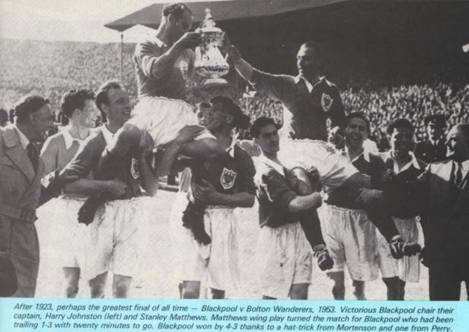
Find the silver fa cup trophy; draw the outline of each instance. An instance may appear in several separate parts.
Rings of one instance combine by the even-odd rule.
[[[220,48],[223,44],[225,33],[220,28],[216,27],[216,24],[212,17],[210,9],[205,10],[205,18],[198,30],[201,34],[202,41],[195,51],[195,58],[194,67],[197,74],[204,78],[203,82],[201,83],[202,87],[219,86],[229,84],[222,76],[226,75],[229,71],[229,65],[221,53]]]

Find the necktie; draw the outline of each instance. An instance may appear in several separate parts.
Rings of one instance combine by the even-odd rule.
[[[455,166],[454,180],[454,184],[456,188],[461,189],[462,187],[463,178],[462,177],[462,165],[459,163],[458,162]]]
[[[33,166],[35,172],[37,170],[39,162],[39,155],[36,148],[35,147],[32,143],[29,143],[26,149],[27,153],[28,156]]]

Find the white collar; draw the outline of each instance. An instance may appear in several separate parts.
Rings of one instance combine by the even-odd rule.
[[[107,127],[104,123],[101,127],[102,129],[102,133],[106,143],[108,145],[113,141],[114,135]]]
[[[30,141],[17,126],[15,123],[13,126],[15,129],[17,131],[21,146],[24,148],[22,149],[27,149],[27,148],[30,143]]]
[[[315,86],[317,86],[322,80],[323,82],[324,77],[319,77],[318,81],[317,81],[313,84],[310,82],[304,77],[300,75],[297,75],[295,78],[295,83],[297,84],[301,81],[303,81],[309,93],[311,93]]]
[[[352,159],[351,160],[349,150],[347,146],[345,146],[344,149],[344,153],[345,155],[352,163],[359,159],[362,156],[369,164],[370,160],[370,152],[363,149],[362,153],[358,155]]]
[[[72,145],[74,141],[77,141],[80,146],[85,142],[85,139],[80,139],[72,137],[71,133],[70,132],[71,127],[67,127],[63,129],[62,132],[64,138],[65,148],[68,150]]]
[[[233,159],[234,157],[234,148],[238,141],[238,135],[233,135],[232,140],[230,146],[226,149],[225,150]]]
[[[267,165],[271,167],[276,171],[282,175],[285,176],[285,168],[280,164],[268,158],[262,153],[259,157],[262,162]]]
[[[393,157],[391,151],[387,151],[385,156],[393,161],[393,172],[396,174],[402,173],[408,169],[412,166],[417,169],[420,170],[421,168],[413,152],[409,152],[409,154],[411,158],[411,160],[407,163],[400,169],[396,161]]]

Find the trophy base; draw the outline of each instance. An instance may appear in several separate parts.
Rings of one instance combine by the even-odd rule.
[[[209,79],[205,79],[201,84],[201,87],[205,89],[213,88],[217,88],[224,87],[228,86],[228,82],[226,79],[220,78],[207,78]]]

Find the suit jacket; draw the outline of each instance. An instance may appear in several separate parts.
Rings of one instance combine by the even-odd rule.
[[[450,159],[444,162],[429,164],[426,170],[419,179],[421,184],[420,188],[422,225],[424,230],[425,240],[425,245],[429,251],[431,259],[448,259],[457,255],[466,255],[469,248],[469,187],[468,183],[469,173],[469,159],[461,164],[462,168],[463,188],[458,188],[454,185],[455,169],[458,164]]]
[[[39,261],[39,247],[36,229],[34,225],[36,208],[38,204],[40,195],[40,180],[43,174],[44,164],[40,159],[36,173],[26,151],[22,146],[16,128],[12,125],[0,129],[0,251],[7,252],[15,267],[18,279],[18,288],[14,296],[23,297],[33,297],[35,292]]]

